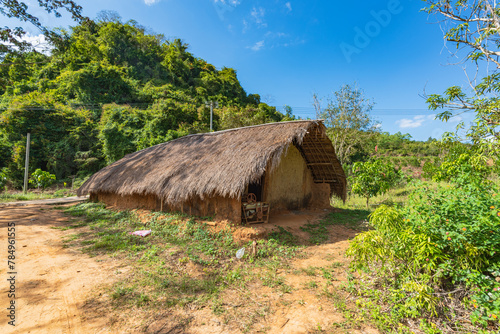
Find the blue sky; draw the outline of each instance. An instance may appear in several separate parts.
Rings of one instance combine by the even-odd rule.
[[[125,21],[133,19],[170,39],[179,38],[190,45],[190,52],[220,68],[224,66],[237,69],[238,77],[247,93],[259,93],[264,101],[281,109],[285,105],[291,105],[296,116],[314,118],[315,114],[312,104],[312,94],[325,97],[346,83],[355,83],[376,103],[371,115],[381,123],[382,131],[410,133],[414,139],[425,140],[431,136],[437,138],[445,131],[452,131],[460,119],[445,123],[434,120],[434,113],[428,110],[422,94],[441,93],[451,85],[469,86],[461,65],[449,65],[461,60],[452,56],[443,41],[443,34],[437,18],[420,11],[425,2],[418,0],[398,0],[318,1],[270,0],[266,1],[228,0],[75,0],[83,6],[85,16],[94,17],[100,10],[113,10],[119,13]],[[66,26],[71,23],[68,15],[58,20],[38,10],[41,21],[50,26]],[[461,119],[470,123],[473,115],[461,115]]]

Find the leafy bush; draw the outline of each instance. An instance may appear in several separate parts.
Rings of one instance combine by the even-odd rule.
[[[445,175],[450,175],[453,170],[459,170],[453,180],[455,184],[430,188],[428,183],[419,183],[403,208],[380,207],[370,216],[370,224],[374,229],[359,235],[354,239],[348,251],[354,268],[374,271],[387,285],[387,302],[396,304],[399,318],[428,316],[433,317],[446,316],[455,328],[464,316],[469,316],[473,324],[498,329],[500,313],[500,188],[485,180],[482,170],[474,167],[475,159],[461,157],[459,164],[450,164]],[[451,300],[460,300],[458,306]],[[450,303],[443,302],[447,297]]]
[[[431,180],[434,176],[439,168],[439,165],[430,161],[426,161],[423,166],[422,171],[423,171],[422,176],[427,179]]]
[[[38,188],[39,189],[41,188],[42,190],[46,188],[55,182],[56,178],[54,174],[50,174],[49,172],[43,171],[40,169],[36,169],[31,175],[31,179],[29,180],[30,184],[32,184]]]
[[[350,177],[350,181],[352,185],[352,192],[366,198],[366,204],[368,208],[370,198],[386,192],[392,187],[402,180],[402,174],[400,170],[396,170],[393,164],[389,162],[384,163],[380,159],[372,160],[371,161],[354,163],[352,170],[352,174]]]
[[[421,160],[417,157],[415,156],[413,156],[409,158],[409,164],[414,167],[421,167]]]
[[[439,146],[447,150],[447,154],[440,159],[434,158],[433,162],[427,161],[423,167],[424,177],[436,181],[448,181],[460,184],[475,182],[481,183],[495,171],[495,165],[498,161],[498,157],[494,154],[485,154],[484,150],[484,146],[473,146],[464,144],[453,140],[453,138],[446,138]]]

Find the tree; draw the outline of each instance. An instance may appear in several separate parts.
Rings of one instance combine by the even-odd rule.
[[[328,134],[331,140],[338,158],[342,164],[350,163],[350,156],[355,153],[357,147],[361,146],[362,140],[361,131],[366,131],[368,132],[376,130],[376,124],[370,116],[369,112],[373,109],[374,102],[364,96],[364,92],[356,85],[344,84],[338,91],[334,92],[332,97],[327,97],[328,104],[326,108],[322,109],[320,100],[316,94],[313,95],[313,104],[316,111],[317,118],[324,119]]]
[[[86,140],[75,135],[84,131],[86,135],[91,135],[87,129],[80,131],[76,129],[90,117],[85,114],[85,110],[75,110],[54,100],[50,95],[35,92],[29,94],[25,94],[13,100],[8,109],[1,111],[0,130],[0,137],[4,138],[5,142],[11,144],[11,148],[3,158],[9,170],[9,178],[17,185],[21,181],[24,168],[24,162],[26,142],[26,133],[31,132],[30,169],[40,168],[55,173],[58,178],[74,174],[78,166],[73,161],[76,153],[81,150],[88,151],[92,149],[92,140]],[[85,141],[90,141],[86,146]]]
[[[396,170],[393,164],[389,162],[384,164],[380,159],[370,161],[354,163],[352,176],[350,177],[350,181],[353,193],[362,196],[366,198],[366,206],[368,207],[370,198],[385,193],[402,179],[402,175],[400,170]]]
[[[283,109],[285,113],[285,119],[284,117],[283,121],[291,121],[296,119],[294,115],[293,116],[293,111],[292,107],[288,105],[284,105],[283,108]]]
[[[477,73],[486,69],[486,76],[477,83],[470,81],[470,89],[465,90],[458,86],[449,87],[443,94],[434,94],[427,96],[427,102],[430,108],[434,110],[442,108],[446,110],[438,114],[438,118],[445,121],[458,114],[469,111],[474,112],[476,116],[475,123],[469,130],[468,135],[475,143],[484,142],[484,138],[493,137],[500,138],[500,133],[498,127],[500,123],[500,40],[500,5],[496,1],[484,0],[465,1],[461,0],[450,1],[434,0],[425,0],[428,6],[425,11],[430,14],[434,14],[444,17],[443,23],[445,32],[444,39],[454,44],[459,52],[465,51],[464,61],[473,62],[476,66]]]
[[[39,29],[50,41],[55,43],[59,36],[57,33],[43,26],[39,19],[28,11],[28,6],[25,2],[17,0],[0,0],[0,14],[12,18],[16,18],[23,22],[29,22]],[[31,45],[21,38],[26,34],[23,28],[19,27],[14,28],[4,27],[0,29],[0,59],[7,53],[13,52],[17,50],[22,51],[31,49]],[[60,9],[64,9],[71,14],[73,19],[80,22],[86,19],[82,14],[82,7],[78,5],[72,0],[38,0],[39,6],[48,13],[52,13],[57,17],[61,17]]]

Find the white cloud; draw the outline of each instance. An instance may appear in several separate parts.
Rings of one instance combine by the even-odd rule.
[[[290,2],[286,2],[285,5],[285,6],[288,10],[290,13],[292,11],[292,7]]]
[[[212,0],[213,4],[214,7],[218,15],[221,20],[224,20],[225,16],[225,14],[232,12],[241,2],[241,0]],[[150,1],[152,0],[147,0]]]
[[[295,38],[286,33],[282,32],[276,32],[268,31],[263,35],[263,40],[265,43],[267,49],[270,49],[284,47],[288,47],[300,45],[305,43],[305,40],[301,39]]]
[[[51,52],[53,48],[43,34],[35,35],[33,35],[29,33],[27,33],[18,40],[20,40],[26,42],[27,42],[37,51],[46,55],[50,55]],[[4,44],[12,46],[12,44],[10,43],[6,43]]]
[[[254,7],[253,8],[251,14],[251,15],[254,20],[256,24],[262,27],[266,27],[268,25],[264,22],[265,10],[265,9],[261,7],[258,8]]]
[[[426,122],[435,120],[436,114],[432,114],[428,115],[419,115],[415,116],[411,119],[404,118],[396,121],[395,123],[402,129],[407,128],[416,128],[422,126]]]
[[[144,0],[144,3],[149,6],[153,5],[159,2],[161,0]]]
[[[267,38],[279,39],[280,38],[287,37],[287,34],[286,34],[282,32],[275,32],[267,31],[264,36]]]
[[[448,121],[451,123],[458,123],[464,120],[463,119],[461,116],[453,116],[455,117],[451,117]]]
[[[263,40],[256,42],[257,43],[253,46],[249,48],[254,51],[258,51],[262,49],[264,46],[264,40]]]
[[[420,115],[416,116],[412,119],[406,119],[406,118],[396,121],[396,124],[401,128],[416,128],[422,126],[425,120],[426,120],[426,116],[424,115]]]
[[[219,3],[225,5],[230,5],[234,7],[235,7],[241,3],[241,1],[239,0],[214,0],[215,5],[216,4]]]

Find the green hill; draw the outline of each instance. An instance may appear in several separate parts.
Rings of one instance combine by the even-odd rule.
[[[50,56],[35,52],[7,54],[0,64],[0,166],[16,186],[20,186],[24,165],[26,133],[31,132],[31,156],[30,171],[40,168],[55,173],[59,180],[74,175],[85,176],[131,152],[188,134],[210,131],[210,110],[207,101],[218,101],[218,107],[214,112],[214,130],[291,119],[261,101],[259,95],[245,93],[233,68],[217,69],[212,65],[188,52],[188,45],[179,40],[168,41],[161,35],[149,33],[134,21],[123,23],[115,19],[86,22],[67,31],[60,30],[60,38],[54,44]]]

